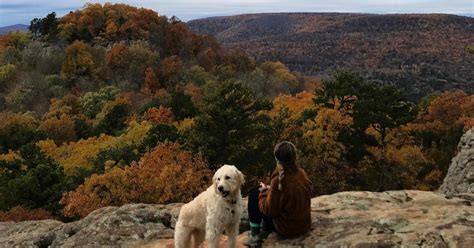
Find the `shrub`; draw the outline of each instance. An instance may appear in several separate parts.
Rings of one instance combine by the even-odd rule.
[[[54,218],[51,214],[51,213],[43,209],[37,209],[29,210],[21,206],[16,206],[7,211],[3,212],[0,212],[0,222],[12,221],[16,222],[30,220],[35,220],[54,219]]]

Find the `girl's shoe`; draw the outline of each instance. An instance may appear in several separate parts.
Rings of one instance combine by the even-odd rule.
[[[254,248],[260,248],[262,245],[262,240],[260,236],[261,235],[251,235],[249,231],[249,233],[248,237],[243,243],[243,245]]]

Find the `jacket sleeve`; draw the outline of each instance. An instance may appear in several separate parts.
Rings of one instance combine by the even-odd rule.
[[[281,213],[281,199],[282,193],[278,188],[279,181],[278,174],[275,175],[277,176],[274,175],[271,182],[271,188],[259,194],[259,208],[261,212],[265,215],[273,218],[279,216]]]

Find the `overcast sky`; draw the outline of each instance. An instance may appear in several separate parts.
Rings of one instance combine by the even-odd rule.
[[[150,8],[163,15],[171,16],[175,15],[182,20],[186,21],[198,18],[213,16],[230,15],[246,13],[277,12],[352,12],[375,13],[446,13],[468,15],[474,14],[474,0],[201,0],[134,0],[110,1],[56,0],[0,0],[0,26],[15,24],[29,24],[30,20],[36,17],[43,17],[48,13],[54,11],[60,16],[65,14],[72,10],[80,8],[87,2],[117,2],[126,3],[134,6]]]

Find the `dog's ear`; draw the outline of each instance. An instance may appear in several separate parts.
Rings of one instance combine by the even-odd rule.
[[[241,185],[243,185],[245,182],[245,177],[243,173],[241,171],[237,170],[236,169],[237,176],[238,174],[238,178],[239,180]]]
[[[215,184],[216,184],[217,180],[217,173],[215,172],[212,179],[212,183]]]

